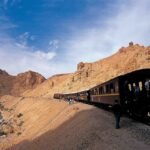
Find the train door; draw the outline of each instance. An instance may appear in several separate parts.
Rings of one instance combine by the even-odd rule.
[[[120,100],[120,104],[121,104],[123,111],[124,112],[129,113],[127,114],[132,115],[132,108],[131,110],[132,104],[132,92],[133,92],[132,90],[131,83],[130,81],[125,79],[121,79],[119,85]]]
[[[90,91],[87,91],[87,101],[90,102],[91,101],[90,98]]]

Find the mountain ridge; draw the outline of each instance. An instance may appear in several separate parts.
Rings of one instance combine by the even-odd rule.
[[[19,96],[26,90],[31,89],[35,87],[39,84],[40,84],[44,81],[46,80],[43,76],[38,73],[32,71],[28,71],[23,73],[19,73],[18,75],[14,76],[10,75],[5,71],[0,69],[0,96],[4,95],[8,95]]]

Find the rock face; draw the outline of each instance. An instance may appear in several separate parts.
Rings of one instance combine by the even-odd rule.
[[[5,70],[1,70],[0,68],[0,75],[3,75],[8,76],[9,75]]]
[[[14,77],[8,74],[6,71],[0,70],[0,96],[10,94],[11,92],[12,87],[13,85]]]
[[[46,80],[43,76],[35,72],[30,71],[23,73],[19,74],[15,77],[13,87],[11,93],[14,95],[18,95],[18,94],[23,92],[27,90],[35,88],[38,84],[40,84]]]
[[[7,73],[7,72],[0,70],[0,96],[5,95],[13,95],[18,96],[23,92],[27,90],[33,89],[34,88],[39,84],[40,84],[46,80],[43,76],[35,72],[30,71],[23,73],[19,74],[16,76],[12,76]]]
[[[150,68],[150,47],[146,47],[135,44],[131,41],[128,46],[120,48],[116,53],[111,56],[92,63],[88,63],[80,62],[77,66],[77,71],[71,74],[68,74],[60,76],[54,76],[46,81],[41,85],[37,86],[38,87],[33,90],[26,93],[24,94],[27,96],[42,96],[49,97],[53,96],[53,94],[58,92],[63,93],[75,92],[87,89],[98,84],[106,81],[119,75],[135,70],[142,68]],[[53,86],[49,86],[53,83],[52,82],[54,83]]]

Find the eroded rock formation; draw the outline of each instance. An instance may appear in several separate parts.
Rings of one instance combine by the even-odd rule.
[[[33,89],[34,88],[38,85],[42,83],[42,82],[46,80],[43,76],[38,73],[31,71],[30,71],[23,73],[16,75],[18,76],[13,76],[9,75],[6,71],[0,70],[0,96],[5,95],[14,95],[18,96],[23,92],[27,90]]]

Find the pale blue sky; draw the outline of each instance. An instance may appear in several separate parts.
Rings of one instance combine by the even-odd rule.
[[[110,55],[118,50],[122,46],[127,46],[130,41],[147,46],[149,45],[150,29],[150,0],[35,0],[0,0],[0,68],[5,70],[14,75],[28,70],[32,70],[40,73],[46,77],[48,77],[54,74],[72,72],[76,70],[76,66],[80,61],[87,62],[95,61]]]

